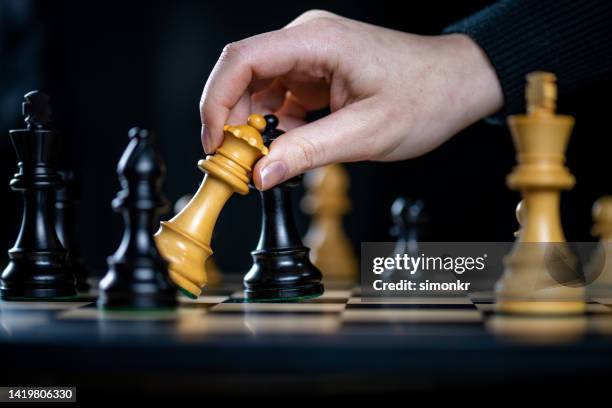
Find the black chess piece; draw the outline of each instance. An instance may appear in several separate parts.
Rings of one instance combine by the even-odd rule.
[[[55,201],[55,226],[56,232],[63,246],[67,250],[66,264],[76,278],[77,291],[86,292],[91,288],[87,281],[88,271],[81,253],[76,236],[75,228],[75,202],[79,192],[79,186],[73,171],[64,170],[59,172],[63,179],[64,183],[63,187],[56,190]]]
[[[21,228],[13,248],[9,250],[9,264],[3,271],[0,281],[0,296],[5,299],[46,299],[76,296],[75,278],[70,269],[66,267],[66,252],[61,243],[54,228],[54,199],[55,191],[62,186],[62,179],[57,170],[59,151],[59,134],[50,127],[52,111],[49,97],[42,92],[32,91],[24,96],[22,108],[27,128],[9,131],[10,137],[18,159],[18,171],[10,182],[11,189],[22,193],[24,200],[24,208]]]
[[[391,207],[391,213],[393,225],[390,231],[391,236],[396,237],[396,247],[397,253],[416,253],[418,250],[418,242],[422,237],[426,221],[426,217],[424,209],[424,203],[420,200],[413,201],[400,197],[395,200]]]
[[[262,204],[262,224],[259,242],[256,249],[252,251],[253,265],[244,278],[245,296],[247,300],[271,301],[276,300],[294,300],[321,295],[324,290],[321,280],[323,275],[311,262],[309,258],[310,249],[304,246],[298,233],[292,211],[291,190],[301,182],[301,176],[286,181],[266,191],[260,193]],[[278,119],[273,115],[266,115],[267,126],[263,134],[265,144],[269,146],[284,131],[277,129]]]
[[[423,201],[419,200],[412,201],[400,196],[393,203],[391,207],[391,213],[393,225],[390,230],[390,235],[397,239],[391,256],[407,254],[411,256],[418,256],[419,250],[419,241],[422,237],[423,232],[426,222],[426,218]],[[385,271],[385,276],[389,276],[395,273],[397,269],[393,268]],[[412,278],[420,276],[420,271],[412,271]]]
[[[153,239],[153,235],[159,213],[169,206],[162,193],[161,188],[165,172],[165,166],[153,142],[151,133],[142,129],[134,128],[129,131],[130,141],[118,164],[117,171],[122,189],[118,193],[112,204],[113,209],[123,215],[125,231],[119,249],[108,260],[109,270],[100,283],[100,297],[97,304],[104,308],[133,308],[138,309],[171,308],[176,306],[176,288],[168,276],[167,264],[160,255]]]

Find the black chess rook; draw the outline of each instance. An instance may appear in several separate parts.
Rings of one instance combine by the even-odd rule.
[[[167,264],[160,255],[153,239],[153,235],[159,214],[169,206],[162,193],[161,187],[165,173],[165,166],[154,144],[152,135],[144,129],[134,128],[129,131],[130,141],[118,164],[117,171],[122,189],[118,193],[112,204],[113,209],[122,214],[124,222],[124,236],[117,250],[108,260],[109,270],[100,283],[100,296],[97,305],[103,308],[153,309],[158,308],[171,308],[176,306],[177,289],[168,276]]]
[[[244,278],[245,296],[248,300],[264,301],[281,300],[292,300],[318,296],[323,293],[322,274],[311,262],[309,258],[310,249],[303,245],[295,224],[292,209],[291,191],[301,182],[301,176],[286,181],[271,189],[260,193],[262,204],[262,224],[260,238],[256,249],[252,251],[253,265]],[[265,144],[269,146],[275,138],[284,132],[277,128],[279,120],[273,115],[265,115],[267,124],[263,134]]]
[[[57,170],[59,151],[59,134],[50,127],[52,109],[47,95],[37,90],[24,95],[23,112],[27,128],[9,131],[10,137],[18,159],[18,171],[10,182],[11,189],[22,193],[24,206],[21,227],[14,246],[8,251],[9,261],[0,278],[0,294],[3,299],[45,299],[76,296],[75,278],[71,270],[66,265],[66,252],[57,235],[54,224],[54,207],[55,193],[63,184],[62,179]]]

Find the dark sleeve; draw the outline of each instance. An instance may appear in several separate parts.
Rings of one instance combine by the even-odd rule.
[[[506,115],[525,111],[524,95],[525,74],[537,70],[546,70],[556,74],[558,83],[559,95],[568,94],[612,77],[612,0],[502,0],[475,14],[446,28],[443,33],[464,33],[477,42],[488,56],[499,78],[504,96],[504,109],[495,117],[499,119]]]

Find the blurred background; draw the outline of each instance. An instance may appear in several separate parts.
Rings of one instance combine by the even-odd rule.
[[[202,157],[198,104],[202,88],[224,45],[258,33],[278,29],[308,9],[320,8],[373,24],[421,34],[438,34],[443,28],[491,3],[486,1],[447,2],[436,0],[417,2],[338,0],[334,1],[250,2],[238,1],[210,2],[191,0],[169,1],[88,1],[0,0],[0,195],[3,205],[3,220],[0,232],[0,251],[5,254],[17,236],[21,214],[20,195],[9,190],[8,183],[17,167],[7,130],[22,127],[21,104],[24,93],[37,88],[49,93],[54,100],[56,126],[64,133],[63,161],[78,175],[81,185],[77,230],[86,260],[98,276],[106,271],[106,257],[116,250],[123,230],[121,218],[111,210],[110,203],[119,188],[115,167],[126,144],[128,128],[137,125],[151,129],[157,136],[168,169],[164,192],[172,203],[185,194],[193,193],[203,177],[195,163]],[[394,163],[355,163],[346,165],[351,177],[352,212],[345,217],[345,228],[358,252],[361,241],[390,241],[390,205],[398,195],[424,200],[429,218],[425,239],[432,241],[511,241],[517,225],[513,214],[519,195],[506,189],[505,178],[514,164],[514,149],[507,128],[482,122],[475,124],[432,153],[417,159]],[[591,241],[591,205],[598,197],[612,192],[612,172],[607,115],[610,104],[598,103],[598,96],[610,94],[610,84],[587,90],[578,95],[564,95],[558,110],[576,116],[577,124],[568,151],[568,165],[579,181],[573,191],[564,194],[562,207],[563,221],[568,241]],[[260,225],[260,207],[258,193],[233,197],[224,209],[216,227],[212,245],[218,265],[227,273],[244,273],[251,264],[250,251],[256,246]],[[303,191],[296,190],[295,210],[300,231],[305,233],[309,219],[299,211],[298,202]]]

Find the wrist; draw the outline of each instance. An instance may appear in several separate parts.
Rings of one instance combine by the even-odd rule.
[[[480,46],[468,36],[463,34],[449,34],[439,38],[446,42],[452,58],[451,66],[455,72],[455,77],[458,82],[456,88],[459,95],[459,99],[463,101],[463,119],[465,127],[502,109],[504,103],[501,85],[496,72],[488,57]]]

